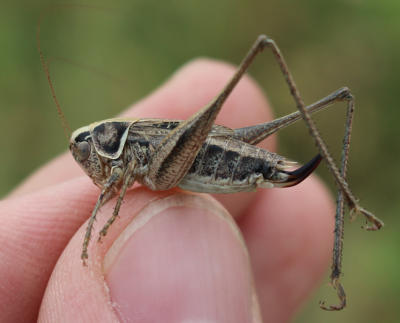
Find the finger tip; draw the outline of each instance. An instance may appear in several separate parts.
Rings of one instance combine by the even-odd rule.
[[[151,321],[194,322],[204,320],[215,322],[223,315],[230,322],[246,322],[251,318],[252,300],[252,281],[248,258],[241,235],[227,212],[211,199],[199,195],[178,193],[150,205],[140,212],[119,237],[103,261],[112,263],[104,266],[106,281],[117,312],[121,318],[136,317]],[[226,298],[227,293],[232,297]]]
[[[143,188],[129,190],[119,217],[109,229],[102,243],[95,243],[98,233],[114,209],[113,200],[106,204],[99,215],[88,250],[89,256],[88,267],[82,267],[82,261],[79,256],[87,223],[83,225],[77,234],[71,241],[58,262],[48,286],[42,307],[42,316],[56,315],[73,320],[75,313],[90,318],[111,317],[115,314],[119,317],[150,317],[150,321],[159,321],[154,317],[171,318],[171,322],[209,318],[210,321],[218,322],[218,315],[227,315],[230,322],[249,322],[255,309],[252,280],[248,257],[241,235],[230,216],[221,206],[210,197],[181,193],[177,191],[153,192]],[[62,304],[56,300],[61,294],[64,300]],[[225,298],[227,290],[232,295],[229,299]],[[133,231],[128,228],[136,227]]]

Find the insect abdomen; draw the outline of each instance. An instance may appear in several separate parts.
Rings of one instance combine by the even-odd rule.
[[[261,177],[267,180],[273,175],[277,162],[285,159],[275,154],[262,149],[225,136],[210,136],[205,142],[188,173],[178,185],[182,189],[199,192],[220,193],[232,193],[242,191],[252,191],[256,189],[256,180]]]

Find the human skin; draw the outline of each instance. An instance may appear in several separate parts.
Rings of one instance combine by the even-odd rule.
[[[100,191],[82,171],[68,152],[41,167],[0,203],[0,314],[0,322],[125,322],[236,322],[260,322],[260,314],[265,322],[289,322],[319,283],[331,259],[334,204],[331,195],[323,184],[314,174],[295,187],[283,189],[260,189],[255,193],[242,193],[210,197],[204,194],[188,193],[176,189],[165,192],[153,192],[145,188],[136,186],[127,192],[119,217],[110,228],[102,243],[97,243],[98,233],[111,215],[117,199],[106,204],[98,214],[89,249],[88,267],[83,267],[80,255],[87,222]],[[152,94],[125,111],[122,116],[185,119],[197,111],[214,97],[233,75],[234,67],[222,62],[203,59],[189,62]],[[252,125],[274,119],[262,91],[252,79],[246,75],[228,99],[215,123],[234,128]],[[258,145],[263,148],[276,151],[275,137],[271,136]],[[141,228],[131,229],[140,218],[145,219]]]

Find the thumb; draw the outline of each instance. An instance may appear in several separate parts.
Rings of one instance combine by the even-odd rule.
[[[57,264],[47,287],[39,318],[39,322],[52,321],[56,316],[58,322],[100,321],[105,322],[127,322],[135,320],[142,322],[261,322],[248,255],[241,235],[235,223],[225,209],[212,198],[204,195],[183,193],[178,191],[160,192],[152,192],[144,188],[138,188],[127,192],[126,202],[121,209],[120,218],[115,221],[101,244],[96,242],[100,230],[111,215],[115,202],[111,201],[104,206],[96,224],[88,251],[89,255],[88,267],[82,267],[82,261],[79,257],[85,229],[87,224],[83,225],[70,242]]]

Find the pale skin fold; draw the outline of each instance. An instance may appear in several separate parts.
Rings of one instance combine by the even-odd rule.
[[[214,196],[231,213],[241,231],[248,249],[251,267],[244,265],[241,273],[237,264],[231,264],[227,259],[241,259],[246,262],[245,252],[240,242],[240,234],[233,230],[229,220],[216,220],[213,214],[222,207],[211,199],[207,199],[206,210],[183,208],[174,213],[173,207],[144,226],[140,235],[133,235],[140,243],[127,243],[124,252],[132,249],[133,263],[147,263],[146,251],[156,252],[161,240],[184,249],[197,271],[194,276],[180,274],[179,285],[199,278],[198,272],[204,274],[202,286],[213,289],[217,303],[188,305],[200,291],[190,296],[173,293],[160,295],[160,290],[147,288],[145,283],[136,291],[143,302],[141,309],[147,304],[152,311],[141,311],[127,300],[121,286],[135,284],[139,278],[145,282],[147,271],[131,273],[117,270],[126,267],[124,254],[114,263],[102,269],[102,260],[111,246],[136,215],[139,208],[153,200],[158,200],[180,191],[153,192],[145,188],[133,189],[127,193],[120,215],[101,244],[95,242],[99,231],[110,216],[116,201],[110,201],[98,215],[90,249],[95,259],[88,268],[83,268],[80,257],[82,238],[99,191],[83,173],[70,155],[66,153],[45,165],[24,182],[0,203],[0,243],[1,247],[0,278],[0,311],[5,321],[20,322],[48,322],[118,322],[124,319],[141,317],[143,321],[156,319],[158,314],[165,318],[171,310],[177,318],[182,313],[190,318],[192,308],[216,313],[215,322],[223,321],[223,315],[218,316],[220,309],[234,312],[240,310],[232,300],[231,294],[247,293],[244,298],[252,297],[252,280],[257,294],[260,311],[265,322],[289,322],[323,277],[331,258],[334,204],[331,194],[314,174],[297,186],[285,189],[260,189],[256,192]],[[122,116],[185,119],[209,102],[233,74],[235,68],[224,63],[204,59],[190,62],[182,68],[155,92],[124,112]],[[235,128],[253,125],[273,119],[266,100],[257,85],[246,76],[228,99],[215,123]],[[157,274],[160,286],[187,265],[181,257],[164,255],[163,269]],[[205,235],[207,243],[204,248],[208,256],[204,257],[191,248],[190,241],[200,241]],[[276,151],[276,143],[274,135],[258,145],[263,148]],[[255,300],[243,304],[254,304],[249,310],[249,321],[259,322],[257,311]],[[123,308],[113,307],[102,279],[103,275],[113,301],[127,302]],[[218,277],[226,276],[232,281],[226,293]],[[212,269],[216,266],[224,272],[218,276]],[[214,258],[206,258],[215,251],[221,252]],[[178,215],[183,210],[184,222]],[[182,303],[179,297],[186,299],[187,303]],[[206,306],[216,306],[210,311]]]

